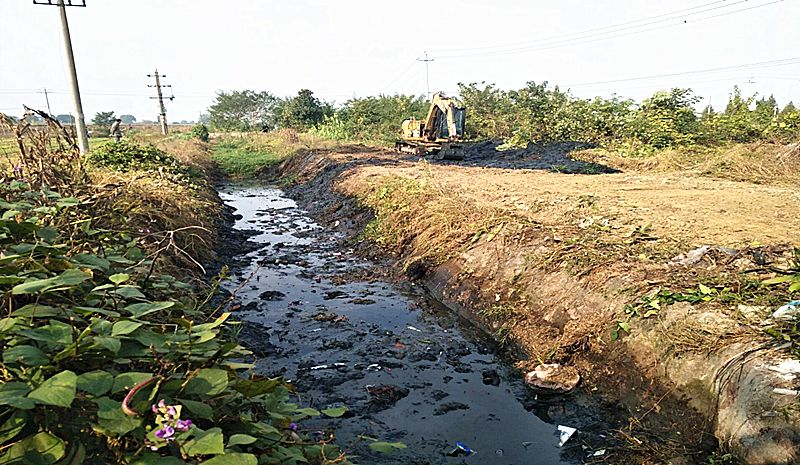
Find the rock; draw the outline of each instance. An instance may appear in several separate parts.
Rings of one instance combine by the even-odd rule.
[[[457,402],[448,402],[440,405],[434,410],[433,415],[440,416],[438,415],[443,415],[449,412],[459,410],[467,410],[471,407],[463,403]]]
[[[259,296],[260,300],[275,301],[283,299],[286,295],[279,291],[272,290],[262,292]]]
[[[496,370],[491,369],[489,370],[482,370],[482,380],[485,385],[499,386],[501,380],[499,375]]]
[[[410,391],[408,389],[393,385],[367,385],[366,389],[370,395],[370,403],[378,409],[376,410],[382,410],[391,407],[399,400],[407,396]]]
[[[329,300],[341,298],[349,296],[347,294],[347,293],[337,290],[333,290],[335,291],[330,291],[323,294],[323,299],[325,300]]]
[[[580,375],[575,367],[564,367],[559,364],[555,363],[553,364],[541,364],[535,367],[533,371],[527,373],[525,377],[525,383],[532,387],[544,390],[562,393],[570,392],[576,387],[580,380]]]

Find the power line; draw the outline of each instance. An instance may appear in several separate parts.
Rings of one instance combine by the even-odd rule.
[[[514,48],[501,49],[492,51],[451,55],[438,55],[437,59],[451,59],[506,55],[539,51],[591,43],[664,29],[677,27],[686,24],[699,22],[768,6],[785,1],[786,0],[773,0],[773,1],[745,8],[725,12],[695,19],[685,19],[681,22],[676,24],[668,24],[656,27],[641,29],[647,26],[674,20],[680,18],[674,17],[639,25],[622,28],[606,32],[590,34],[570,39],[556,40],[566,36],[556,36],[547,39],[543,39],[539,41],[550,41],[550,43]],[[749,1],[750,0],[740,0],[727,5],[708,9],[689,14],[688,16],[699,14],[731,6]],[[622,34],[618,33],[632,29],[639,29]]]
[[[665,77],[672,77],[696,74],[704,74],[724,71],[741,70],[746,70],[790,65],[800,63],[800,57],[793,57],[791,58],[759,62],[698,70],[656,75],[645,76],[630,78],[618,79],[572,84],[567,85],[566,87],[573,87],[594,85],[655,79]]]
[[[399,74],[385,85],[381,87],[379,93],[383,92],[386,89],[393,84],[410,70],[417,62],[418,58],[415,58],[415,59],[411,61],[407,67]]]
[[[522,45],[559,39],[567,37],[605,30],[637,23],[666,16],[670,16],[721,3],[725,3],[729,0],[719,0],[699,5],[692,7],[651,16],[605,26],[583,30],[581,31],[525,41],[514,42],[510,43],[486,46],[450,49],[433,49],[432,52],[461,52],[477,50],[482,50],[520,46]],[[735,3],[741,3],[748,0],[743,0]]]

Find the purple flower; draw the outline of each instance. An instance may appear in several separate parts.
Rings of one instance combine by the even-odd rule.
[[[13,168],[14,173],[21,173],[22,171],[22,169],[20,165],[15,165]]]
[[[177,409],[176,411],[175,407],[170,405],[171,406],[167,406],[166,411],[166,415],[168,419],[174,418],[177,414]]]
[[[173,435],[175,434],[175,429],[172,427],[167,425],[162,428],[163,429],[158,430],[155,432],[155,436],[160,439],[162,439],[171,440]]]
[[[294,422],[293,422],[289,424],[289,429],[293,431],[297,431],[298,427],[298,424]]]
[[[179,431],[188,431],[192,425],[192,423],[191,419],[187,419],[185,420],[178,420],[175,425],[175,429]]]
[[[151,406],[151,410],[153,413],[157,413],[166,407],[165,401],[162,398],[158,403]]]

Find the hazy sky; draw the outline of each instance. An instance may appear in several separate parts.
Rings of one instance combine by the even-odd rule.
[[[168,120],[194,120],[212,101],[216,90],[242,89],[267,90],[279,96],[291,95],[306,87],[322,98],[342,102],[350,97],[387,93],[426,93],[425,63],[416,61],[428,50],[431,90],[457,91],[457,82],[491,82],[503,88],[519,88],[529,81],[548,81],[583,97],[619,95],[640,99],[659,89],[685,85],[720,107],[735,83],[747,93],[774,94],[781,104],[800,101],[800,0],[676,0],[672,1],[484,0],[399,1],[363,0],[86,0],[87,8],[71,7],[68,12],[85,112],[88,120],[98,111],[110,110],[142,119],[156,119],[157,109],[147,75],[157,67],[173,87],[175,101],[167,103]],[[57,7],[33,5],[31,0],[0,0],[0,111],[20,115],[22,103],[45,109],[44,88],[49,89],[53,114],[72,112]]]

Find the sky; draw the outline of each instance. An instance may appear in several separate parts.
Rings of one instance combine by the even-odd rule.
[[[429,90],[456,94],[459,82],[491,82],[504,89],[518,89],[530,81],[546,81],[583,98],[617,95],[638,100],[670,87],[689,87],[717,108],[722,107],[735,84],[747,94],[774,95],[781,106],[790,100],[800,103],[800,27],[800,0],[675,0],[668,2],[621,0],[491,0],[388,1],[384,0],[86,0],[87,7],[67,7],[86,120],[103,110],[155,121],[158,111],[149,75],[156,69],[167,76],[162,83],[174,86],[165,93],[176,98],[166,102],[168,121],[195,120],[213,102],[216,92],[242,89],[265,90],[282,97],[294,95],[301,88],[311,89],[317,97],[340,104],[353,97],[400,93],[423,95]],[[22,104],[46,110],[44,88],[48,89],[52,114],[73,113],[58,7],[33,4],[32,0],[0,0],[0,112],[22,115]]]

